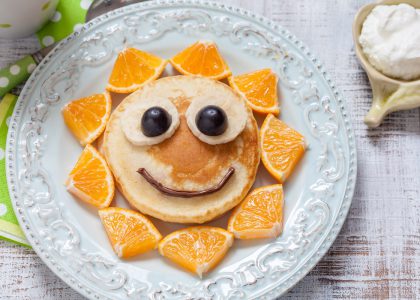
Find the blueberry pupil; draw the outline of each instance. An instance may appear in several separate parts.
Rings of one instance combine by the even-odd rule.
[[[168,112],[164,109],[160,107],[151,107],[145,111],[142,117],[141,122],[141,129],[144,135],[148,137],[155,137],[161,135],[167,131],[171,124],[171,117]]]
[[[203,108],[197,113],[195,121],[198,129],[204,134],[210,136],[217,136],[222,134],[226,131],[228,124],[227,116],[223,109],[217,106],[210,105]]]

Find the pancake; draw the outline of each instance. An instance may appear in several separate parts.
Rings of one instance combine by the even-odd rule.
[[[180,223],[202,223],[213,219],[237,205],[246,195],[254,182],[260,158],[258,139],[258,127],[251,110],[246,106],[243,98],[224,83],[201,77],[191,76],[174,76],[159,79],[146,85],[141,89],[125,98],[112,114],[104,134],[103,151],[107,161],[114,175],[119,189],[129,203],[141,212],[165,221]],[[194,135],[188,126],[185,114],[190,104],[203,96],[224,99],[230,104],[244,105],[246,118],[245,128],[235,139],[227,143],[212,145],[203,142]],[[131,143],[126,137],[121,126],[122,120],[127,113],[146,101],[153,107],[153,99],[167,98],[177,107],[179,118],[179,125],[174,134],[159,144],[139,146]],[[213,193],[192,197],[176,196],[166,194],[156,188],[146,177],[139,174],[138,169],[146,170],[150,177],[168,189],[190,192],[212,189],[226,179],[225,185]],[[226,178],[232,167],[235,172]],[[235,122],[235,118],[229,119],[229,123]]]

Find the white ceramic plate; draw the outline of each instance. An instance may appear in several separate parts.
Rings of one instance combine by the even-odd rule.
[[[285,292],[301,279],[317,263],[336,237],[344,221],[352,199],[356,172],[356,154],[354,137],[342,98],[320,63],[301,42],[284,29],[265,18],[244,10],[206,1],[158,1],[133,5],[100,17],[87,24],[81,30],[60,43],[35,71],[26,85],[15,110],[8,137],[7,164],[9,188],[20,224],[37,253],[56,274],[77,291],[91,299],[196,299],[273,298]],[[125,46],[134,46],[164,57],[170,57],[198,39],[210,39],[216,41],[224,57],[235,74],[268,67],[276,71],[280,79],[282,119],[306,136],[309,149],[285,186],[285,226],[283,235],[275,240],[237,241],[221,264],[201,280],[181,270],[154,252],[126,261],[118,259],[112,250],[95,210],[74,199],[65,189],[63,183],[82,150],[65,126],[60,111],[64,104],[72,99],[103,91],[117,53]],[[164,235],[183,226],[153,220]],[[261,167],[255,186],[265,185],[274,182]],[[226,227],[226,216],[210,224]],[[123,198],[118,195],[116,205],[127,206]]]

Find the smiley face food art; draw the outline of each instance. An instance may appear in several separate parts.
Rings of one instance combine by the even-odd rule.
[[[63,107],[63,117],[70,130],[82,145],[88,143],[66,181],[67,189],[77,198],[100,209],[98,213],[114,252],[119,258],[127,258],[157,249],[162,256],[200,277],[218,264],[236,239],[274,238],[282,233],[284,220],[283,213],[284,201],[283,184],[304,153],[306,144],[302,135],[276,117],[279,112],[276,75],[271,69],[262,69],[234,76],[212,41],[198,41],[177,54],[169,61],[183,75],[166,77],[156,80],[160,75],[167,60],[134,48],[125,49],[119,54],[106,88],[114,93],[136,92],[128,95],[111,114],[111,95],[107,92],[74,100]],[[279,183],[250,190],[255,180],[260,158],[266,169]],[[173,231],[164,237],[148,216],[170,222],[190,224],[185,228]],[[190,226],[210,221],[235,207],[230,214],[226,229],[212,226]],[[115,186],[135,210],[118,207],[117,203],[112,204]],[[259,131],[251,109],[267,115]],[[104,137],[97,142],[98,152],[92,144],[100,136]],[[215,80],[227,79],[229,85]]]
[[[246,195],[254,182],[260,158],[260,152],[258,144],[258,128],[252,113],[241,96],[225,84],[208,78],[192,76],[174,76],[162,78],[148,84],[125,99],[112,114],[104,135],[103,150],[106,159],[114,175],[119,189],[132,206],[147,214],[165,221],[181,223],[202,223],[213,219],[237,205]]]

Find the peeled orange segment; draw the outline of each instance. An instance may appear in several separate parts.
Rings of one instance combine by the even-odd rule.
[[[197,41],[197,42],[188,47],[170,59],[171,64],[181,73],[185,75],[199,75],[217,80],[223,79],[231,75],[231,71],[221,56],[215,43],[211,41]]]
[[[117,58],[107,85],[106,90],[118,93],[129,93],[133,92],[149,82],[159,77],[163,71],[167,63],[167,60],[161,58],[146,52],[133,48],[128,48],[120,52]]]
[[[277,118],[273,115],[269,114],[264,121],[260,131],[261,155],[263,164],[272,176],[276,178],[281,184],[285,181],[305,152],[305,144],[304,137],[299,133]]]
[[[115,190],[113,176],[104,159],[94,147],[88,144],[83,151],[76,164],[69,176],[65,184],[67,188],[67,190],[81,200],[86,202],[99,208],[104,208],[109,206],[113,198]]]
[[[196,226],[176,231],[168,235],[160,242],[158,247],[160,254],[166,257],[175,263],[188,270],[201,276],[215,267],[223,258],[233,243],[233,234],[221,228],[205,226]]]
[[[228,231],[232,232],[236,238],[241,239],[274,238],[281,234],[283,227],[283,209],[284,203],[283,192],[283,188],[281,184],[277,184],[254,189],[234,211],[231,216],[228,223]]]
[[[280,112],[277,93],[277,83],[278,79],[275,73],[270,69],[263,69],[257,71],[236,76],[230,76],[228,79],[230,86],[245,97],[249,106],[256,112],[265,113],[272,113],[276,115]]]
[[[108,92],[103,92],[105,93],[92,95],[91,96],[75,100],[65,105],[62,112],[65,123],[74,135],[83,146],[92,142],[100,136],[104,130],[109,119],[111,111],[111,98]]]
[[[119,257],[126,258],[141,254],[156,248],[162,237],[159,232],[149,219],[140,213],[132,210],[115,207],[111,207],[99,210],[99,215],[107,234],[110,242],[115,252]]]

